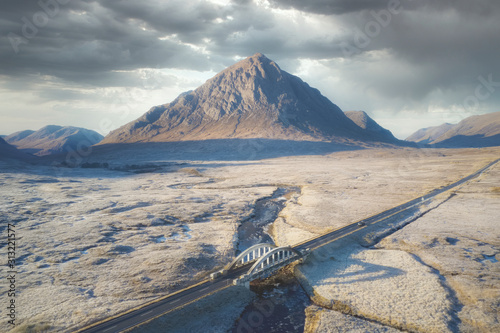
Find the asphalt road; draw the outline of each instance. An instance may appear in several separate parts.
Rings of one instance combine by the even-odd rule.
[[[107,333],[112,333],[121,332],[135,326],[172,311],[180,307],[193,302],[206,296],[226,288],[232,285],[234,279],[243,274],[252,266],[253,262],[230,271],[227,275],[218,278],[213,281],[207,281],[190,287],[135,310],[99,323],[91,327],[82,329],[77,332],[82,333],[94,333],[98,332]],[[438,195],[464,183],[478,176],[488,168],[500,161],[500,158],[472,174],[454,183],[435,190],[425,195],[393,208],[378,214],[310,240],[294,247],[298,250],[309,248],[313,250],[324,245],[354,232],[368,225],[378,223],[390,218],[398,218],[399,214],[403,218],[408,215],[408,210],[414,208]]]

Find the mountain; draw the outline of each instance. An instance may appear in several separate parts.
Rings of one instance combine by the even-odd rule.
[[[428,143],[446,147],[477,147],[500,146],[500,112],[486,114],[468,117],[456,125],[452,125],[447,131],[436,137],[429,137],[429,139],[433,139]],[[418,132],[408,138],[416,137]]]
[[[445,123],[441,125],[425,128],[419,130],[414,133],[407,138],[406,137],[406,141],[410,141],[425,144],[429,144],[433,142],[437,139],[442,135],[455,126],[456,124]]]
[[[17,148],[9,144],[2,138],[0,138],[0,160],[9,159],[13,159],[25,161],[28,162],[33,161],[37,158],[35,156],[27,154],[18,150]]]
[[[474,147],[500,146],[500,112],[496,112],[482,115],[468,117],[449,130],[434,141],[434,143],[447,146]]]
[[[242,139],[256,138],[294,140],[334,140],[341,141],[347,138],[366,141],[377,141],[377,136],[361,128],[352,121],[334,104],[320,93],[299,78],[284,71],[273,61],[258,53],[225,69],[195,90],[182,94],[171,103],[154,107],[141,117],[111,132],[101,143],[167,142],[178,141],[237,138]]]
[[[382,127],[365,112],[363,111],[346,111],[345,115],[361,128],[365,130],[370,133],[380,141],[393,143],[398,140],[393,135],[390,131]]]
[[[103,136],[94,131],[82,128],[67,126],[63,127],[54,125],[48,125],[37,131],[32,131],[28,130],[14,133],[5,137],[5,141],[17,147],[18,149],[40,156],[58,153],[74,151],[80,149],[85,149],[101,141]]]
[[[5,136],[4,139],[10,143],[19,141],[34,133],[36,131],[30,130],[26,130],[22,131],[16,132],[15,133]]]

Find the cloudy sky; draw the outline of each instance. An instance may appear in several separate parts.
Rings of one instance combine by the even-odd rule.
[[[104,134],[140,116],[152,106],[169,102],[182,92],[195,88],[222,69],[259,51],[277,62],[282,69],[299,76],[345,110],[364,110],[401,139],[419,128],[460,120],[471,115],[500,111],[500,0],[268,0],[99,0],[3,0],[0,9],[0,135],[24,129],[38,129],[48,124],[69,125],[90,128]]]

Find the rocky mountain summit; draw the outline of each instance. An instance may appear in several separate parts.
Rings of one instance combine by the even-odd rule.
[[[182,94],[171,103],[154,107],[141,117],[111,132],[101,143],[161,142],[237,138],[245,139],[252,138],[295,140],[334,140],[339,141],[351,139],[362,141],[378,141],[379,136],[358,126],[342,112],[340,108],[299,78],[284,71],[274,62],[262,54],[258,53],[227,68],[195,90]]]
[[[95,131],[82,128],[70,126],[66,126],[48,125],[37,131],[27,130],[14,133],[5,137],[5,141],[25,152],[40,156],[52,154],[79,150],[84,149],[101,141],[104,137]]]
[[[420,130],[410,136],[406,140],[415,142],[433,144],[445,147],[479,147],[500,146],[500,112],[486,114],[468,117],[456,125],[446,124],[439,126]]]

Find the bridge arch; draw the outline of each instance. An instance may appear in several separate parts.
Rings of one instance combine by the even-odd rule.
[[[267,267],[272,266],[272,264],[296,257],[302,258],[303,254],[299,251],[293,248],[289,247],[276,247],[263,256],[259,258],[249,270],[247,274],[249,276]]]
[[[241,265],[247,262],[252,261],[267,254],[273,249],[277,248],[275,245],[267,243],[257,244],[252,246],[245,250],[236,257],[230,264],[226,266],[226,269],[229,270]]]

